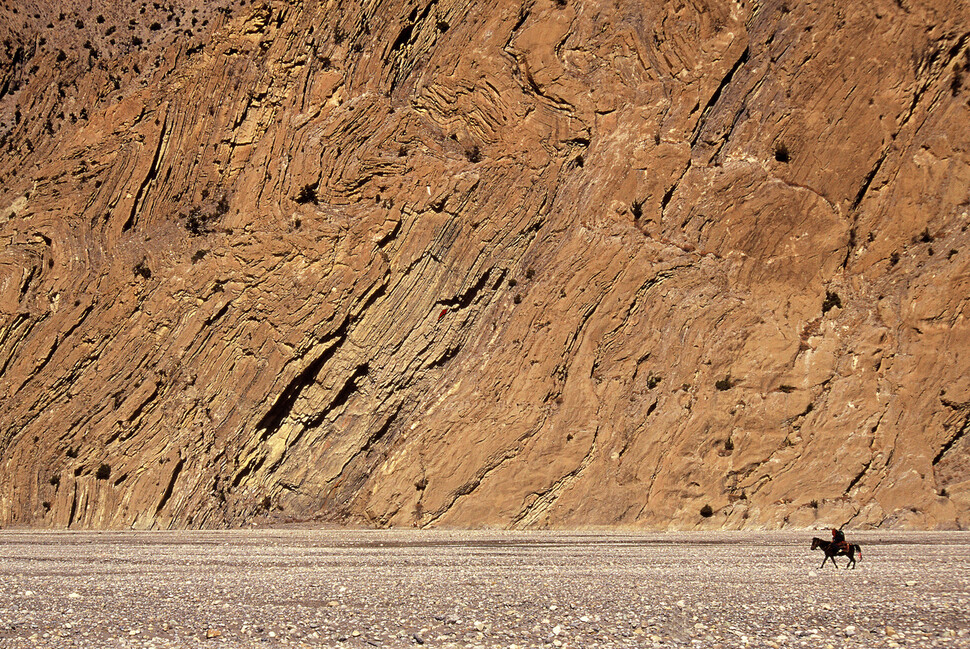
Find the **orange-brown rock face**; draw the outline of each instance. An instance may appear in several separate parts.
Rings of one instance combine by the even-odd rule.
[[[963,1],[878,0],[874,3],[747,1],[639,2],[592,0],[325,2],[62,3],[8,2],[2,7],[0,92],[0,523],[58,527],[209,527],[294,519],[405,526],[573,527],[970,526],[970,215],[970,7]]]

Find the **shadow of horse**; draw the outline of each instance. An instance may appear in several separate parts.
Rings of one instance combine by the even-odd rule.
[[[857,552],[860,560],[862,557],[861,547],[857,544],[847,544],[847,546],[841,546],[833,542],[827,541],[818,537],[814,537],[812,541],[811,550],[822,549],[825,556],[819,569],[824,568],[825,563],[829,560],[838,568],[835,557],[840,555],[848,557],[849,561],[846,566],[846,569],[855,567],[856,562],[855,555]]]

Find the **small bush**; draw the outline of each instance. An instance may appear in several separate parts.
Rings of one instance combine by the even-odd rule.
[[[734,387],[734,383],[731,380],[730,376],[728,376],[719,380],[715,383],[715,388],[720,391],[725,391],[729,390]]]
[[[107,463],[102,463],[98,468],[95,475],[96,479],[101,480],[106,480],[110,477],[111,473],[111,468]]]
[[[705,518],[709,518],[709,517],[713,516],[713,509],[709,504],[705,504],[700,510],[700,515]]]
[[[781,143],[775,147],[774,156],[777,162],[788,163],[790,162],[790,154],[788,149],[786,145]]]
[[[644,201],[642,200],[634,200],[631,205],[631,211],[634,218],[638,220],[642,217],[642,208]]]
[[[56,475],[56,474],[51,476],[49,480],[49,484],[56,487],[60,484],[60,479],[59,475]]]
[[[185,226],[188,231],[194,235],[201,235],[209,231],[206,224],[206,218],[202,213],[201,209],[197,207],[191,210],[186,217],[186,221]]]
[[[307,184],[303,186],[294,201],[299,204],[307,204],[309,203],[318,204],[318,198],[316,190],[317,188],[317,183],[310,184]]]

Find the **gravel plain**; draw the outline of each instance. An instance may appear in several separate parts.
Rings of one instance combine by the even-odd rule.
[[[401,531],[274,529],[208,532],[76,532],[0,531],[0,647],[505,647],[970,647],[970,533],[850,532],[848,540],[862,544],[864,553],[855,570],[819,569],[822,553],[808,550],[814,532],[740,533],[677,533]]]

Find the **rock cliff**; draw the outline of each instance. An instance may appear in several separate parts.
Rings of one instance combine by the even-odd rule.
[[[55,3],[3,0],[0,25],[0,524],[63,527],[216,527],[292,519],[387,526],[728,528],[836,525],[941,528],[970,527],[970,129],[970,5],[959,0],[875,0],[871,3],[699,0],[644,2],[593,0],[196,1]]]

